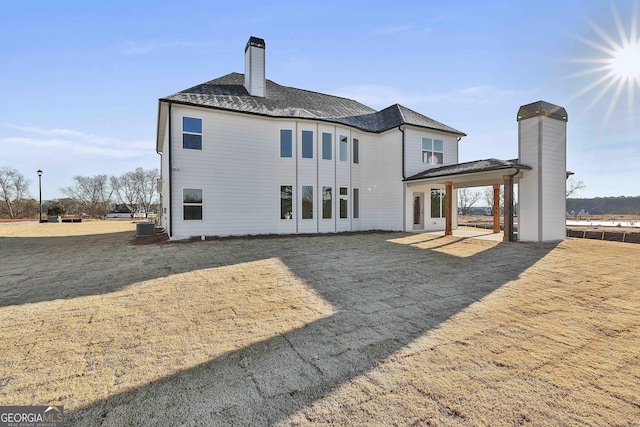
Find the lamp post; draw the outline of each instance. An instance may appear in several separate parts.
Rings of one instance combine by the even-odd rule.
[[[42,170],[39,169],[37,172],[39,179],[39,222],[41,223],[43,222],[42,217],[42,199],[41,182]]]

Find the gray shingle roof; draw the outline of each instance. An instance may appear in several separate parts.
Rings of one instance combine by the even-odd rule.
[[[266,94],[264,98],[249,95],[244,85],[244,74],[232,73],[168,96],[159,100],[183,104],[282,118],[299,117],[338,123],[354,127],[369,132],[379,133],[406,124],[445,132],[466,137],[464,133],[400,105],[396,104],[378,111],[354,100],[280,85],[270,80],[266,80]]]
[[[409,177],[403,181],[408,181],[456,175],[515,168],[529,170],[532,168],[525,165],[519,164],[517,159],[511,160],[502,160],[491,158],[492,159],[487,159],[449,165],[429,169]]]

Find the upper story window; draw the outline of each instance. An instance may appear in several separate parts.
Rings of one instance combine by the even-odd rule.
[[[308,131],[302,130],[302,158],[313,158],[313,131]]]
[[[352,141],[353,149],[353,162],[354,164],[358,164],[359,162],[359,140],[354,138]]]
[[[422,162],[432,164],[443,164],[443,142],[442,140],[427,138],[422,138]]]
[[[339,160],[344,162],[348,161],[348,139],[345,135],[340,135],[339,150]]]
[[[332,160],[332,134],[328,133],[322,133],[322,159],[327,160]]]
[[[292,147],[292,130],[280,130],[280,157],[292,157],[293,150]]]
[[[191,149],[202,150],[202,118],[183,117],[182,121],[183,141],[183,149]]]

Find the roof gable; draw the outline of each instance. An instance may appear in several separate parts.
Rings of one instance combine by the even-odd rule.
[[[465,136],[464,133],[400,105],[396,104],[380,111],[375,110],[355,100],[280,85],[267,79],[265,97],[256,97],[249,95],[244,85],[244,74],[232,73],[226,75],[160,99],[162,101],[233,111],[237,112],[283,118],[296,117],[320,120],[343,124],[369,132],[379,133],[405,124]]]

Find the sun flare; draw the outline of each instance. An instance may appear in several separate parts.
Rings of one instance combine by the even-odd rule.
[[[640,89],[640,39],[638,35],[638,4],[636,0],[631,15],[631,22],[628,28],[624,26],[617,10],[612,3],[612,12],[617,34],[609,34],[593,22],[587,21],[599,38],[597,41],[581,37],[576,37],[580,42],[597,50],[595,57],[573,59],[572,62],[590,64],[592,67],[568,76],[571,78],[589,76],[593,76],[593,80],[574,95],[569,102],[589,94],[585,99],[590,99],[589,103],[583,111],[583,116],[597,104],[606,95],[611,95],[608,107],[604,112],[604,119],[602,123],[601,134],[606,126],[615,108],[622,97],[626,95],[629,123],[632,123],[635,95]]]
[[[618,50],[613,58],[611,63],[614,74],[622,78],[631,79],[636,79],[640,78],[640,43],[636,42]]]

